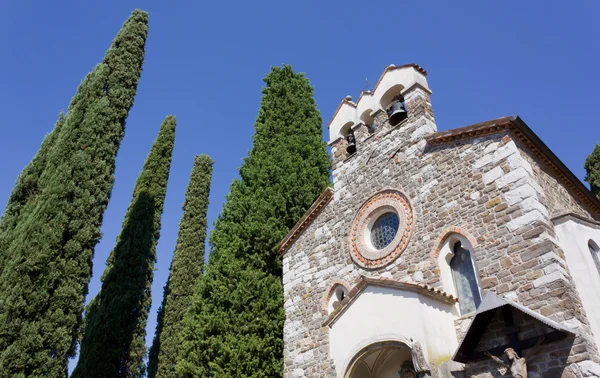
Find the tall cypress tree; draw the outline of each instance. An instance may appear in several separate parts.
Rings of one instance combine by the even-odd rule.
[[[282,375],[283,331],[284,318],[282,278],[282,263],[277,251],[277,245],[329,183],[330,163],[322,137],[321,117],[313,99],[313,89],[306,78],[286,66],[273,68],[266,77],[260,109],[255,124],[253,147],[239,170],[240,178],[232,184],[229,195],[210,238],[212,249],[208,265],[190,310],[185,319],[176,371],[179,377],[205,377],[209,375],[221,377],[276,377]]]
[[[6,206],[4,214],[0,220],[0,273],[2,270],[3,263],[5,256],[3,254],[8,252],[9,237],[16,226],[22,209],[28,202],[34,200],[39,192],[39,179],[46,165],[47,159],[56,141],[64,123],[64,114],[61,112],[53,130],[45,137],[37,153],[27,166],[22,170],[12,191]]]
[[[102,286],[100,292],[92,301],[87,311],[79,360],[72,377],[111,377],[142,377],[145,371],[143,361],[145,354],[145,329],[148,315],[151,305],[151,286],[156,255],[156,245],[160,236],[160,225],[173,151],[176,122],[175,117],[169,115],[161,125],[159,133],[151,149],[135,185],[132,201],[125,216],[122,229],[115,246],[107,261],[107,267],[102,277]]]
[[[586,159],[584,167],[586,171],[586,176],[585,180],[590,184],[590,188],[593,194],[600,198],[600,145],[596,144],[592,152]]]
[[[149,354],[148,373],[149,378],[161,377],[159,378],[175,377],[175,365],[180,332],[183,327],[182,321],[184,316],[191,304],[197,280],[201,278],[204,260],[208,205],[213,162],[207,155],[196,156],[186,194],[176,247],[171,265],[169,278],[165,287],[163,301],[158,313],[158,319],[155,337]]]
[[[0,271],[0,377],[22,377],[27,376],[66,377],[68,357],[73,356],[91,271],[93,251],[100,237],[100,227],[113,185],[116,154],[124,133],[125,120],[133,102],[143,63],[148,17],[146,13],[136,9],[123,25],[101,63],[82,82],[68,109],[61,130],[48,155],[45,166],[37,184],[37,195],[21,208],[18,222],[7,237],[10,242],[2,253],[6,258]]]

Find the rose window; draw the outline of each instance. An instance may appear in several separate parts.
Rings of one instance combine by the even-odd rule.
[[[388,265],[395,261],[407,247],[413,229],[413,214],[408,198],[402,193],[393,189],[386,189],[367,199],[358,210],[352,223],[349,240],[350,254],[355,263],[366,269],[377,269]]]
[[[397,214],[393,212],[388,212],[379,217],[372,226],[370,238],[373,246],[378,250],[380,250],[386,247],[394,240],[400,225],[399,219]]]

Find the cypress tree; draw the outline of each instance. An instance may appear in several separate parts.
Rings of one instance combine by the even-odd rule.
[[[4,214],[0,220],[0,273],[2,270],[3,262],[5,257],[4,253],[8,252],[9,237],[12,231],[18,222],[19,216],[23,207],[37,196],[38,192],[39,179],[45,167],[48,156],[57,139],[64,122],[64,114],[61,112],[53,130],[45,137],[37,153],[28,165],[22,170],[12,191],[6,206]]]
[[[151,286],[156,255],[156,245],[160,236],[161,218],[173,151],[176,122],[175,117],[169,115],[161,125],[159,133],[151,149],[134,187],[133,198],[125,216],[121,233],[107,261],[107,267],[102,277],[101,290],[88,307],[78,363],[72,377],[142,377],[145,371],[143,361],[145,354],[145,329],[148,315],[151,305]]]
[[[586,171],[586,175],[585,180],[590,184],[590,188],[593,194],[595,194],[600,200],[600,145],[596,144],[592,152],[586,159],[584,167]]]
[[[175,367],[178,344],[178,338],[182,328],[182,321],[184,316],[191,304],[197,280],[201,278],[204,260],[208,205],[213,162],[207,155],[196,156],[186,194],[176,247],[170,269],[170,274],[164,290],[163,301],[158,313],[157,327],[155,337],[149,354],[148,373],[149,378],[161,377],[159,378],[175,377]]]
[[[260,109],[256,121],[252,148],[239,170],[240,179],[233,182],[227,200],[210,236],[212,249],[206,272],[199,284],[192,306],[185,318],[176,370],[179,377],[206,377],[210,375],[221,377],[282,377],[283,331],[284,316],[281,260],[277,250],[278,243],[295,224],[329,183],[330,163],[322,137],[321,117],[313,98],[313,88],[303,74],[295,73],[289,65],[274,67],[266,77]]]
[[[100,227],[113,185],[116,154],[124,133],[125,120],[133,102],[142,67],[147,30],[147,14],[136,9],[123,25],[101,63],[83,80],[70,104],[59,134],[48,154],[46,163],[37,183],[37,195],[23,205],[15,227],[4,235],[9,242],[2,254],[7,257],[0,271],[0,377],[40,376],[53,378],[66,376],[68,358],[74,355],[84,301],[87,292],[94,248],[100,237]]]

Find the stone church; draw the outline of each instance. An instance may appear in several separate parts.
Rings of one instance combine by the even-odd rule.
[[[600,203],[517,115],[441,132],[436,129],[426,71],[416,64],[399,66],[389,65],[371,91],[363,91],[355,101],[349,96],[342,100],[328,126],[333,168],[333,188],[327,188],[279,245],[284,271],[283,281],[286,319],[284,329],[284,377],[386,378],[397,377],[599,377],[600,373]]]

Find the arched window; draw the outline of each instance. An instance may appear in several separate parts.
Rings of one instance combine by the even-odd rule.
[[[329,291],[328,308],[328,313],[332,312],[340,306],[342,302],[348,295],[348,289],[341,284],[337,284]]]
[[[588,247],[589,249],[597,269],[600,275],[600,248],[597,243],[596,244],[594,240],[590,239],[588,242]]]
[[[460,240],[453,245],[452,251],[454,255],[450,261],[450,266],[457,296],[459,300],[459,308],[461,314],[466,314],[474,312],[480,304],[481,300],[477,278],[473,262],[471,257],[471,253],[468,249],[463,247]]]

